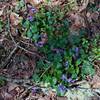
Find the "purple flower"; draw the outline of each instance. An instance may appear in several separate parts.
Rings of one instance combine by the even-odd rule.
[[[71,83],[72,82],[72,78],[70,78],[66,80],[68,81],[66,82]]]
[[[34,13],[36,13],[38,11],[34,8],[29,9]]]
[[[67,82],[67,78],[66,75],[63,74],[61,78],[63,81]]]
[[[39,36],[41,36],[41,38],[47,38],[47,34],[45,33],[43,33]]]
[[[70,83],[75,83],[73,82],[77,81],[77,79],[73,80],[74,79],[71,78],[67,79],[67,82]]]
[[[76,56],[80,55],[79,54],[79,48],[77,46],[74,50]]]
[[[60,84],[58,86],[58,91],[61,93],[63,93],[67,91],[67,89],[64,85]]]
[[[32,16],[28,16],[28,20],[32,22],[33,21],[33,17]]]
[[[72,83],[76,82],[76,80],[71,80],[71,84]]]
[[[33,87],[32,90],[33,95],[34,94],[40,92],[42,90],[38,87]]]
[[[76,54],[78,51],[79,53],[79,48],[77,46],[75,49]]]
[[[74,53],[73,57],[75,59],[76,61],[79,56],[79,51],[80,51],[78,47],[74,48],[75,55]]]
[[[65,67],[68,68],[69,64],[69,62],[67,60],[65,63]]]
[[[43,47],[44,43],[45,42],[39,41],[41,42],[37,42],[34,44],[38,47]]]

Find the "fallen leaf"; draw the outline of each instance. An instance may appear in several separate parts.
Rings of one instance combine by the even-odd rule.
[[[81,28],[81,27],[85,27],[84,19],[82,18],[80,14],[72,12],[70,13],[69,14],[70,17],[68,18],[70,19],[72,23],[70,31],[71,30],[77,30]]]
[[[19,15],[13,12],[10,14],[11,25],[16,26],[20,23],[23,18],[21,17],[19,17]]]
[[[8,86],[8,91],[10,91],[14,89],[19,85],[16,84],[10,83],[8,84],[9,88]]]
[[[92,88],[100,88],[100,77],[97,75],[96,74],[93,78],[92,82],[90,83],[92,86]]]

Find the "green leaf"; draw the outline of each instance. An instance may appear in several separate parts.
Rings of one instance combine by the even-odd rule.
[[[84,61],[83,65],[81,71],[82,69],[82,77],[84,78],[88,75],[93,76],[95,74],[95,70],[90,62],[86,61]]]
[[[79,72],[79,67],[77,65],[76,69],[76,73],[78,76]]]
[[[30,28],[32,32],[32,33],[36,33],[38,30],[36,25],[32,25]]]
[[[79,35],[71,35],[69,38],[70,43],[74,45],[78,45],[80,43],[81,39]]]
[[[56,77],[53,77],[52,80],[52,85],[54,85],[58,82],[57,81]]]
[[[38,82],[40,80],[38,75],[37,74],[33,74],[32,78],[33,82]]]
[[[27,37],[31,38],[32,37],[32,33],[29,29],[26,34],[27,36]]]
[[[39,38],[39,35],[37,34],[33,34],[32,39],[34,42],[37,42]]]
[[[28,29],[30,25],[30,23],[27,19],[24,23],[22,23],[24,28],[27,28]]]
[[[80,65],[82,62],[81,58],[80,60],[79,58],[76,62],[76,66]]]

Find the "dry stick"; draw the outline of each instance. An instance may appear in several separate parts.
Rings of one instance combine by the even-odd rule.
[[[18,48],[17,45],[12,51],[9,56],[8,56],[6,60],[1,66],[3,68],[5,68],[14,54],[15,52]]]
[[[48,65],[50,66],[44,71],[40,77],[40,80],[46,72],[50,69],[52,65]]]
[[[28,45],[29,46],[33,46],[33,44],[31,43],[25,42],[22,40],[19,41],[22,42],[24,44]]]

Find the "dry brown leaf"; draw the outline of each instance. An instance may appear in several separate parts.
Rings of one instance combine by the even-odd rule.
[[[93,88],[100,88],[100,81],[99,83],[95,83],[93,86]]]
[[[71,30],[76,30],[82,27],[85,27],[84,19],[80,16],[81,15],[77,13],[73,13],[73,12],[69,14],[70,17],[69,18],[72,22]]]
[[[8,84],[9,88],[8,86],[8,91],[11,91],[19,85],[11,83],[10,83]]]
[[[11,25],[16,26],[21,22],[22,18],[23,17],[19,17],[19,15],[13,12],[10,14]]]
[[[91,81],[92,88],[100,88],[100,77],[97,75],[96,74],[93,78],[92,83]]]

